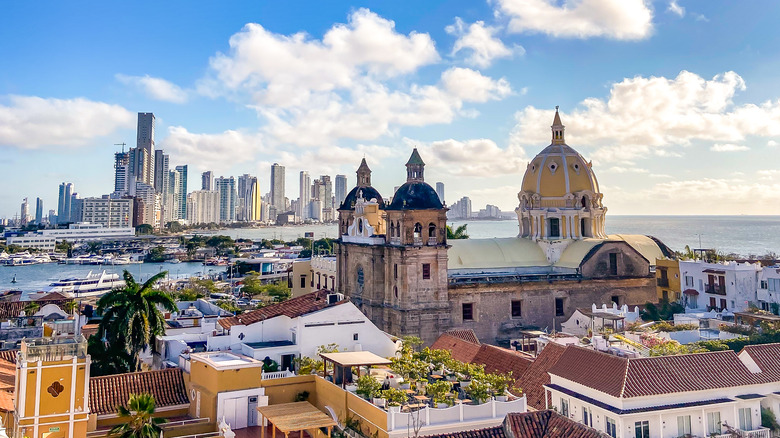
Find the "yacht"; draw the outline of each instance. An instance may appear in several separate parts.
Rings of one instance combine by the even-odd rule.
[[[48,293],[57,292],[67,295],[71,295],[75,298],[94,296],[100,296],[113,289],[124,287],[126,283],[117,273],[107,273],[105,270],[100,273],[93,273],[91,270],[85,277],[79,278],[67,278],[58,280],[50,284],[48,289],[44,291]]]

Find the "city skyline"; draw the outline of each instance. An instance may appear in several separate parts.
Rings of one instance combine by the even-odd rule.
[[[775,2],[751,3],[749,7],[681,1],[572,1],[555,4],[543,1],[432,2],[421,5],[351,3],[311,4],[305,17],[280,5],[244,3],[239,9],[198,2],[184,12],[172,5],[152,8],[106,5],[74,14],[71,8],[53,2],[33,13],[31,4],[11,4],[0,21],[0,28],[18,42],[0,48],[5,60],[16,68],[4,71],[0,85],[0,169],[8,180],[23,181],[34,168],[34,184],[15,184],[19,189],[0,193],[0,217],[14,218],[23,199],[41,198],[44,205],[58,205],[56,185],[71,181],[83,198],[108,194],[117,183],[112,167],[123,144],[163,149],[172,163],[189,166],[192,179],[209,169],[223,176],[258,175],[260,193],[269,193],[271,163],[285,165],[285,196],[295,199],[301,169],[315,175],[346,175],[348,188],[362,156],[376,173],[374,184],[387,198],[403,180],[403,161],[416,145],[426,161],[429,180],[443,182],[452,201],[468,195],[476,205],[493,204],[506,211],[514,210],[527,160],[549,144],[549,126],[555,105],[560,105],[569,143],[592,162],[611,214],[780,214],[772,197],[780,188],[780,174],[765,157],[777,155],[780,138],[780,90],[774,79],[780,37],[772,31],[771,19],[780,13]],[[137,113],[155,113],[148,130],[138,130]],[[121,23],[134,23],[133,33],[115,32]],[[142,157],[154,169],[155,156]],[[187,182],[192,191],[199,186],[196,180]]]

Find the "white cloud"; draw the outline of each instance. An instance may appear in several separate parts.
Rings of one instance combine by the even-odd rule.
[[[672,0],[669,4],[667,11],[678,16],[682,18],[683,17],[685,16],[685,8],[679,5],[676,0]]]
[[[638,173],[645,174],[650,172],[645,169],[633,167],[628,167],[614,166],[607,169],[607,172],[622,174],[629,173]]]
[[[506,175],[516,175],[521,178],[525,171],[528,160],[524,150],[516,145],[510,145],[504,148],[499,147],[495,142],[489,139],[473,139],[462,141],[450,139],[426,143],[405,139],[406,144],[418,147],[427,164],[433,169],[440,169],[443,174],[471,177],[496,177]]]
[[[451,95],[464,101],[473,102],[484,102],[501,99],[511,94],[511,88],[508,82],[503,78],[496,80],[482,75],[480,72],[466,68],[451,68],[443,73],[441,78],[444,89]]]
[[[711,151],[718,152],[727,152],[746,151],[750,149],[746,146],[742,145],[730,144],[714,144],[710,149]]]
[[[464,50],[471,51],[471,55],[466,58],[467,63],[483,68],[490,66],[494,59],[505,58],[511,57],[516,53],[521,55],[526,51],[520,46],[515,46],[514,50],[509,48],[498,38],[495,35],[499,29],[494,27],[486,26],[483,21],[478,21],[467,26],[459,17],[456,17],[454,24],[447,26],[445,30],[450,34],[458,37],[453,47],[452,54],[453,56]]]
[[[705,16],[701,14],[698,14],[694,13],[695,19],[697,21],[705,22],[709,22],[709,19]]]
[[[734,214],[734,212],[749,212],[753,214],[777,214],[775,202],[777,193],[780,189],[780,183],[770,183],[748,182],[737,179],[719,179],[703,178],[694,180],[672,181],[659,183],[644,191],[635,194],[634,203],[645,199],[655,206],[660,201],[664,203],[665,209],[680,214]],[[718,203],[712,203],[713,194],[717,194]]]
[[[96,138],[108,135],[121,128],[129,128],[134,126],[134,115],[121,106],[81,98],[67,99],[44,98],[32,96],[19,96],[13,95],[7,97],[8,105],[0,105],[0,145],[25,149],[35,149],[47,146],[84,146]]]
[[[130,76],[122,74],[115,74],[116,79],[124,84],[133,86],[145,93],[149,97],[156,100],[164,101],[174,103],[184,103],[188,100],[187,92],[178,86],[166,80],[160,78],[152,77],[148,75],[142,76]]]
[[[158,143],[172,156],[172,161],[194,164],[203,170],[210,170],[223,171],[229,169],[234,164],[253,161],[256,155],[265,150],[261,135],[254,133],[249,133],[233,130],[227,130],[221,133],[214,134],[196,133],[189,132],[186,128],[179,126],[168,127],[168,136]]]
[[[674,177],[670,175],[666,174],[651,174],[648,176],[652,178],[665,179],[674,179]]]
[[[774,140],[770,140],[767,142],[767,146],[770,147],[776,147],[778,144],[779,143]]]
[[[564,0],[561,6],[551,0],[498,0],[499,11],[509,17],[508,31],[515,32],[543,33],[556,37],[573,37],[577,38],[604,37],[622,40],[635,40],[649,37],[653,28],[652,22],[653,12],[644,0]]]
[[[745,81],[734,72],[726,72],[708,80],[684,70],[675,78],[637,76],[613,84],[607,99],[589,98],[580,103],[581,108],[561,115],[566,131],[567,142],[574,146],[595,146],[599,148],[592,154],[594,160],[613,162],[651,156],[679,156],[679,149],[694,140],[730,143],[743,142],[747,136],[774,137],[780,135],[780,101],[768,101],[758,105],[750,103],[735,105],[732,100],[735,93],[745,89]],[[519,144],[539,144],[550,140],[549,126],[554,114],[554,110],[543,110],[530,106],[516,113],[517,125],[512,135]]]

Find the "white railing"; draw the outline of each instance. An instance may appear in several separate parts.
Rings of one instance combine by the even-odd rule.
[[[277,379],[281,378],[292,377],[296,375],[293,371],[285,370],[283,371],[271,372],[265,373],[267,372],[261,372],[261,379],[264,380]]]
[[[211,418],[207,417],[202,417],[200,418],[194,418],[177,421],[171,422],[167,422],[159,426],[163,429],[169,429],[174,427],[194,424],[209,423]]]
[[[422,238],[418,237],[414,237],[413,240],[413,245],[416,246],[421,246],[423,245],[423,241]]]
[[[391,245],[399,245],[401,244],[401,240],[400,237],[391,237],[390,240]]]
[[[433,246],[437,245],[437,238],[435,237],[429,237],[427,243],[428,246]]]
[[[209,432],[207,433],[197,434],[182,436],[176,437],[179,438],[209,438],[220,437],[222,436],[220,432]],[[163,431],[163,433],[163,438],[165,435]]]
[[[733,438],[737,436],[741,438],[772,438],[771,431],[769,428],[761,427],[755,430],[747,431],[739,429],[736,435],[729,433],[722,434],[718,435],[712,435],[712,437],[717,438]]]
[[[511,412],[527,412],[526,396],[516,400],[507,402],[501,402],[494,400],[478,405],[466,405],[461,403],[455,406],[441,409],[426,407],[414,413],[387,411],[388,421],[387,426],[389,431],[400,429],[406,430],[409,423],[421,423],[425,426],[445,426],[451,424],[460,428],[466,423],[495,418],[501,419]]]

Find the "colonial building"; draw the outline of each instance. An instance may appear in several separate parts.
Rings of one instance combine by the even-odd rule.
[[[348,296],[378,326],[395,335],[415,334],[430,343],[449,328],[471,328],[486,342],[506,343],[517,337],[521,330],[528,327],[556,329],[579,307],[590,307],[594,302],[636,305],[658,300],[654,275],[656,259],[673,255],[667,247],[652,237],[640,235],[605,235],[606,208],[591,164],[565,142],[564,127],[556,110],[551,143],[529,162],[518,193],[518,236],[513,238],[446,240],[446,211],[434,189],[424,181],[424,162],[415,148],[407,164],[407,182],[398,188],[390,203],[385,203],[378,191],[371,186],[371,172],[364,159],[357,172],[358,182],[339,209],[340,243],[338,249],[338,290]]]

